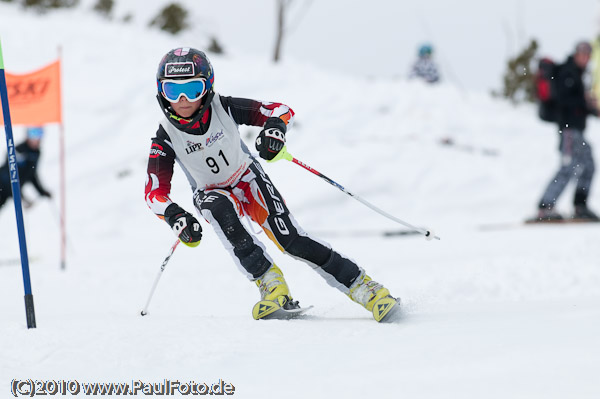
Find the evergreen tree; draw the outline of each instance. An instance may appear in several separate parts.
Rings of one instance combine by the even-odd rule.
[[[508,60],[507,65],[507,69],[504,75],[503,81],[504,85],[501,95],[515,103],[526,101],[531,102],[535,102],[535,91],[536,53],[538,49],[538,45],[536,40],[532,39],[527,47],[515,57]]]
[[[150,26],[158,26],[162,30],[166,31],[172,34],[176,34],[188,27],[187,20],[188,13],[186,9],[178,3],[172,3],[162,9],[156,17],[150,22]]]
[[[98,0],[93,9],[97,12],[104,16],[109,18],[111,15],[114,5],[114,0]]]

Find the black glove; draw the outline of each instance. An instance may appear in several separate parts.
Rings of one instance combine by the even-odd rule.
[[[268,118],[263,129],[259,134],[255,142],[255,146],[261,158],[268,160],[271,160],[281,151],[285,144],[285,133],[287,128],[284,121],[279,118]]]
[[[172,203],[166,208],[164,216],[167,222],[175,233],[183,243],[191,247],[195,247],[199,244],[202,237],[202,229],[200,224],[196,218],[175,203]]]

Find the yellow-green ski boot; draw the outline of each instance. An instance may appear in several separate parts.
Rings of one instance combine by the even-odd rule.
[[[274,263],[260,278],[255,281],[255,282],[259,289],[261,296],[261,300],[254,305],[252,313],[254,319],[261,319],[275,312],[289,303],[293,302],[289,292],[289,289],[281,271]]]
[[[397,310],[398,300],[391,296],[389,290],[382,285],[373,280],[363,272],[351,286],[348,296],[354,301],[360,304],[368,310],[372,312],[374,319],[378,322],[385,321],[386,316],[391,316],[391,310]]]

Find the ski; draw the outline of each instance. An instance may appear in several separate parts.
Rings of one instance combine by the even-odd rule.
[[[554,220],[539,220],[537,217],[520,222],[507,222],[493,223],[481,225],[478,226],[479,230],[486,231],[492,231],[503,230],[533,226],[552,226],[576,224],[585,224],[589,223],[592,224],[600,222],[599,220],[587,219],[580,219],[574,218]]]
[[[314,306],[300,307],[297,301],[291,301],[287,302],[281,307],[278,302],[265,300],[261,300],[254,305],[252,312],[254,320],[288,320],[302,317],[309,310]],[[390,296],[381,299],[374,304],[372,311],[373,316],[377,322],[384,323],[392,323],[400,320],[401,314],[400,299]]]
[[[267,320],[288,320],[298,318],[300,318],[306,314],[304,313],[313,307],[312,305],[307,307],[292,309],[288,310],[283,308],[279,308],[273,312],[262,318],[262,319]]]
[[[270,320],[274,319],[281,320],[287,320],[301,317],[306,312],[314,306],[300,307],[297,301],[293,301],[285,303],[282,308],[277,302],[273,301],[262,300],[256,303],[253,308],[252,313],[254,319]]]
[[[498,156],[499,152],[497,149],[491,148],[476,147],[471,145],[466,145],[461,143],[457,143],[452,137],[444,137],[439,140],[440,145],[463,151],[470,153],[478,153],[485,156]]]
[[[534,218],[525,220],[524,224],[568,224],[591,223],[596,223],[600,222],[600,220],[598,220],[587,218],[569,218],[565,219],[545,220],[541,220],[538,218]]]
[[[400,299],[389,296],[384,298],[383,298],[376,302],[372,310],[373,316],[377,322],[384,323],[391,323],[399,321],[401,314]]]
[[[412,230],[406,230],[345,230],[344,231],[338,230],[337,231],[331,230],[319,230],[314,233],[318,235],[326,237],[370,237],[374,236],[391,237],[404,237],[417,235],[422,234],[418,231]]]

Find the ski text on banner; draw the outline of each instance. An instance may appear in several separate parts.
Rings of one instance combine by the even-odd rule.
[[[43,125],[49,123],[62,123],[61,112],[60,73],[60,61],[56,61],[51,64],[36,71],[26,74],[14,74],[6,73],[6,79],[8,95],[10,104],[11,120],[13,124],[30,125]],[[4,124],[2,116],[0,114],[0,122]]]

